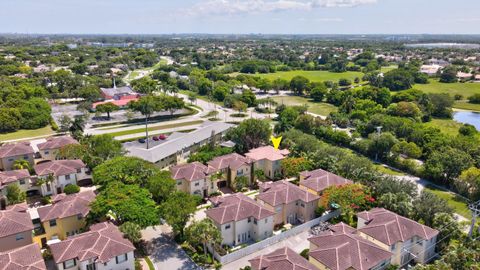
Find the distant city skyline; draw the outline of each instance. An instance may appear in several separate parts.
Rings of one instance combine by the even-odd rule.
[[[85,34],[162,34],[185,33],[238,34],[257,33],[262,34],[480,34],[480,1],[468,0],[437,0],[433,1],[421,0],[242,0],[179,0],[175,1],[153,0],[140,0],[136,1],[120,0],[2,0],[0,11],[0,33]]]

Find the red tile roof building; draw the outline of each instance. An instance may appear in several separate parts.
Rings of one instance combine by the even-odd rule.
[[[199,162],[193,162],[191,163],[183,164],[170,167],[170,171],[173,179],[177,180],[177,184],[176,186],[177,190],[185,192],[190,194],[194,194],[198,195],[202,197],[206,197],[213,193],[218,191],[216,181],[216,179],[211,179],[209,172],[209,168]]]
[[[25,205],[21,204],[20,206],[12,206],[5,210],[0,211],[0,251],[3,251],[23,246],[32,243],[32,231],[34,228],[32,221],[29,214],[26,211]]]
[[[18,142],[20,143],[6,144],[0,146],[0,170],[4,170],[4,171],[13,169],[13,165],[16,160],[27,160],[32,167],[34,163],[34,150],[29,142]]]
[[[310,262],[322,269],[341,270],[360,270],[377,269],[381,269],[389,264],[392,254],[381,247],[363,238],[355,233],[355,229],[343,223],[331,226],[329,231],[321,233],[321,234],[308,239],[310,243],[310,253],[309,251]]]
[[[327,188],[331,186],[336,186],[353,183],[352,181],[322,169],[317,169],[317,170],[301,172],[300,175],[300,187],[304,187],[313,192],[319,195]]]
[[[230,195],[216,197],[209,199],[212,203],[213,207],[206,211],[207,217],[214,221],[222,234],[223,240],[223,244],[231,245],[233,246],[253,240],[262,240],[272,235],[273,229],[273,219],[274,213],[242,193],[238,193]]]
[[[358,221],[357,229],[360,236],[374,242],[388,250],[394,253],[392,264],[394,264],[402,266],[414,259],[417,262],[424,263],[431,259],[435,253],[436,238],[439,232],[436,230],[412,220],[382,208],[375,208],[371,210],[357,213]]]
[[[262,170],[267,178],[271,179],[275,179],[279,175],[281,174],[281,166],[280,162],[289,154],[289,151],[285,149],[281,150],[275,148],[271,146],[265,146],[254,149],[250,150],[250,151],[244,155],[254,161],[254,170]]]
[[[49,245],[50,246],[54,261],[58,265],[62,264],[77,265],[81,262],[91,261],[94,264],[96,264],[96,269],[110,269],[115,265],[122,263],[121,269],[134,269],[134,261],[133,252],[135,248],[129,240],[125,239],[123,235],[116,226],[108,222],[91,225],[90,231],[70,237],[63,241]],[[100,267],[99,264],[105,264]]]
[[[67,145],[74,144],[79,144],[78,141],[73,138],[69,136],[57,136],[59,137],[54,137],[48,138],[46,142],[38,144],[37,146],[39,150],[59,149]]]
[[[250,260],[249,261],[253,270],[318,270],[315,266],[309,262],[304,258],[289,248],[287,247],[283,247],[265,255],[262,255]]]
[[[229,184],[230,187],[234,189],[234,184],[237,177],[244,176],[248,179],[248,185],[252,185],[252,176],[251,178],[253,160],[247,157],[245,157],[236,153],[229,154],[217,157],[212,160],[208,162],[208,164],[210,171],[221,172],[224,180],[224,182],[219,184],[222,186],[226,186]]]
[[[286,223],[295,224],[305,222],[315,218],[315,210],[318,206],[318,202],[320,197],[287,181],[281,180],[282,181],[271,182],[267,182],[259,184],[260,188],[260,194],[255,198],[270,210],[276,212],[275,220],[275,224],[288,224]]]
[[[42,255],[40,249],[40,248],[36,243],[31,244],[14,249],[2,252],[0,252],[0,270],[45,270],[47,269]]]
[[[53,160],[47,162],[41,163],[34,166],[35,173],[39,176],[44,176],[52,174],[57,177],[63,175],[77,173],[78,170],[86,167],[82,160]]]

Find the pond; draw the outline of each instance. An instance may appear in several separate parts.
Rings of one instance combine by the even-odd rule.
[[[454,117],[453,117],[457,122],[470,124],[476,127],[476,129],[480,131],[480,112],[463,111],[459,111],[454,113]]]

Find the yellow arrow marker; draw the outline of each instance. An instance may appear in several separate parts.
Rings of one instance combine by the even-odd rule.
[[[282,141],[282,136],[278,137],[271,136],[271,140],[275,149],[278,150],[280,145],[281,139]]]

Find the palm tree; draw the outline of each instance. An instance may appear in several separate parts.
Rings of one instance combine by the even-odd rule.
[[[13,168],[16,170],[20,170],[25,169],[29,170],[31,169],[30,162],[29,164],[28,160],[22,159],[18,159],[20,160],[15,160],[13,164]]]
[[[221,244],[222,240],[222,236],[220,231],[218,229],[213,223],[210,219],[204,219],[200,222],[195,221],[187,228],[186,233],[188,241],[193,245],[191,246],[196,246],[201,244],[203,247],[204,255],[207,256],[207,244],[217,245]]]

